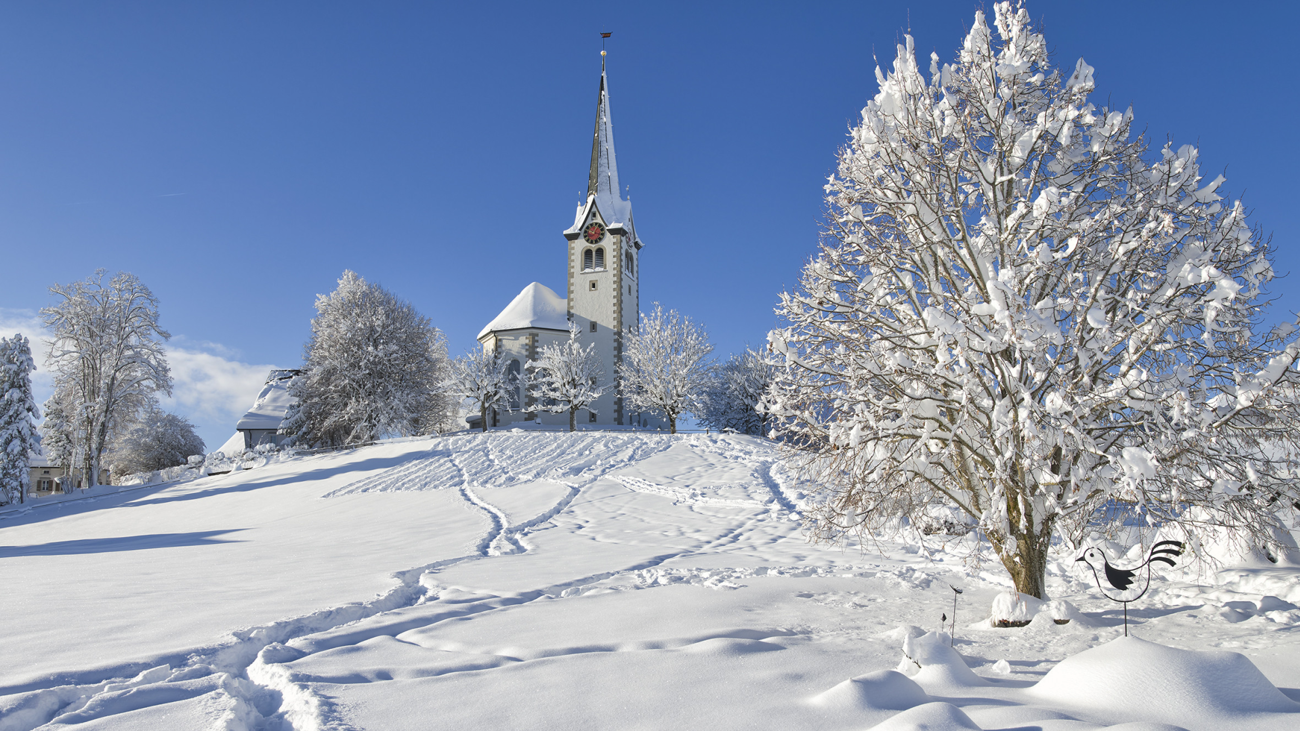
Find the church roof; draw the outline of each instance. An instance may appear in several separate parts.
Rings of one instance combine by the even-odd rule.
[[[542,284],[534,282],[525,287],[503,311],[484,328],[477,337],[481,338],[491,332],[531,328],[567,331],[569,326],[567,300]]]
[[[620,193],[606,73],[603,56],[600,82],[587,196],[586,202],[578,207],[573,226],[565,234],[575,234],[586,221],[591,205],[595,204],[607,224],[613,227],[621,226],[627,229],[633,242],[640,246],[633,224],[630,200],[623,200]]]

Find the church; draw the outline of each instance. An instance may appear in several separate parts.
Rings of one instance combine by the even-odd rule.
[[[619,394],[617,368],[621,362],[625,335],[637,328],[639,308],[639,257],[643,244],[636,232],[630,200],[624,200],[620,193],[604,54],[602,50],[602,65],[586,200],[577,209],[572,225],[562,233],[567,242],[567,296],[562,296],[538,282],[531,283],[477,335],[479,343],[507,361],[510,372],[518,377],[546,344],[567,340],[570,321],[578,325],[582,345],[595,344],[609,389],[591,408],[577,413],[577,424],[653,428],[666,425],[660,415],[631,411]],[[568,426],[568,413],[554,414],[538,410],[537,400],[529,394],[525,385],[518,385],[508,408],[490,413],[491,427],[529,422],[549,426]]]

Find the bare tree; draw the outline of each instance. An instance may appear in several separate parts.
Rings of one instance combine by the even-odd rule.
[[[658,411],[669,421],[671,432],[676,434],[677,418],[686,413],[698,413],[704,405],[711,376],[711,364],[706,360],[712,349],[704,329],[673,311],[665,314],[657,302],[654,311],[648,315],[642,312],[638,331],[627,335],[622,363],[619,367],[622,395],[634,408]]]
[[[576,412],[581,409],[587,409],[609,389],[609,385],[599,383],[605,376],[599,355],[595,352],[595,344],[590,344],[584,348],[579,341],[580,331],[576,324],[570,321],[568,341],[552,342],[543,347],[538,361],[528,361],[530,394],[538,401],[537,409],[558,413],[568,411],[570,432],[576,430]]]
[[[318,296],[310,341],[305,346],[303,373],[289,387],[296,400],[280,430],[302,445],[329,446],[363,443],[387,436],[422,434],[439,421],[436,411],[447,404],[440,392],[447,362],[445,337],[409,303],[349,270],[344,272],[334,293]]]
[[[451,362],[448,372],[450,376],[444,385],[451,393],[471,401],[480,411],[482,431],[487,431],[489,411],[498,408],[508,408],[516,385],[508,370],[506,362],[493,351],[484,349],[473,351]]]
[[[20,333],[10,338],[0,338],[0,503],[24,502],[30,486],[29,455],[38,448],[39,442],[35,420],[41,416],[33,397],[30,375],[35,369],[28,340]]]
[[[64,286],[56,284],[49,290],[63,301],[41,310],[45,325],[53,333],[47,362],[55,372],[56,391],[61,391],[66,401],[69,436],[77,441],[75,448],[88,487],[97,485],[103,457],[114,429],[131,423],[137,413],[157,391],[170,394],[172,382],[162,343],[171,336],[158,325],[158,303],[150,290],[131,273],[118,273],[105,285],[105,270],[100,269],[91,278]]]
[[[1258,333],[1263,287],[1273,276],[1267,243],[1249,226],[1241,203],[1226,204],[1216,192],[1224,179],[1201,180],[1195,147],[1166,147],[1150,156],[1145,139],[1132,135],[1132,112],[1098,109],[1089,102],[1094,70],[1080,59],[1068,79],[1050,67],[1045,40],[1030,27],[1028,11],[1000,2],[992,30],[978,13],[955,63],[942,66],[932,54],[928,80],[918,68],[910,36],[887,76],[877,71],[881,91],[864,109],[826,189],[830,223],[818,255],[804,270],[799,290],[783,295],[780,311],[790,325],[770,334],[771,347],[785,358],[772,398],[786,443],[803,453],[802,465],[831,490],[811,527],[824,540],[878,529],[898,515],[920,516],[932,502],[955,506],[975,519],[1021,592],[1043,598],[1047,549],[1058,530],[1077,539],[1095,525],[1105,504],[1125,503],[1150,524],[1194,537],[1199,527],[1224,527],[1252,540],[1273,544],[1274,511],[1295,504],[1296,406],[1287,397],[1299,349],[1292,325]]]

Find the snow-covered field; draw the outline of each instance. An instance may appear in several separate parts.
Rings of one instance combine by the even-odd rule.
[[[779,466],[768,442],[733,436],[513,432],[411,441],[291,460],[176,485],[145,487],[0,515],[0,730],[76,727],[83,729],[802,729],[1171,729],[1300,729],[1300,569],[1267,563],[1200,577],[1176,572],[1130,610],[1132,639],[1121,639],[1120,606],[1101,598],[1069,554],[1051,566],[1050,592],[1082,609],[1083,617],[1063,626],[1041,619],[1022,629],[991,629],[984,620],[1007,579],[997,565],[969,566],[960,547],[930,553],[900,541],[842,549],[807,544],[796,516],[803,495]],[[953,606],[952,583],[960,587],[954,655],[936,631]]]

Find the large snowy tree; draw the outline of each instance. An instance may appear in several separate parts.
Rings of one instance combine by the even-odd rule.
[[[1193,536],[1200,525],[1218,524],[1258,541],[1271,543],[1276,509],[1294,504],[1297,487],[1289,471],[1298,432],[1293,386],[1297,349],[1292,326],[1260,329],[1265,286],[1273,276],[1267,242],[1248,225],[1245,208],[1216,194],[1224,179],[1202,180],[1196,148],[1165,146],[1152,155],[1127,110],[1099,109],[1089,102],[1094,70],[1080,59],[1067,78],[1050,66],[1045,39],[1031,28],[1026,10],[997,4],[993,29],[978,13],[955,63],[943,65],[932,54],[927,78],[919,68],[908,36],[887,76],[878,71],[879,93],[864,109],[826,189],[830,225],[797,290],[783,295],[780,311],[789,325],[770,334],[771,346],[785,358],[772,398],[786,443],[804,453],[803,465],[832,491],[811,526],[823,540],[878,528],[899,515],[918,515],[936,501],[957,507],[976,520],[1020,591],[1042,598],[1047,549],[1054,535],[1084,536],[1104,505],[1127,505],[1129,514]]]
[[[583,346],[579,340],[580,332],[576,323],[570,322],[568,341],[549,343],[541,348],[538,361],[529,361],[527,365],[529,392],[537,402],[534,408],[555,413],[568,412],[570,432],[576,430],[576,411],[588,408],[609,389],[609,384],[601,383],[605,376],[600,357],[596,352],[594,343]]]
[[[115,439],[108,457],[112,473],[116,476],[155,471],[184,464],[191,455],[203,456],[205,452],[205,443],[195,432],[192,424],[182,417],[164,411],[155,403],[151,403],[141,412],[133,426],[125,430]]]
[[[482,349],[469,353],[451,362],[445,387],[452,393],[471,402],[472,406],[478,409],[481,417],[481,431],[487,431],[490,411],[500,408],[506,410],[517,393],[518,384],[509,371],[505,360],[492,350]]]
[[[714,376],[707,391],[707,397],[699,415],[699,422],[706,427],[722,430],[730,430],[745,434],[762,435],[766,433],[767,420],[769,416],[761,406],[764,395],[770,386],[775,374],[775,367],[759,353],[748,349],[742,353],[734,355],[715,370]]]
[[[39,443],[35,421],[41,416],[33,397],[30,375],[35,369],[28,340],[20,333],[10,338],[0,338],[0,502],[23,502],[30,486],[29,455],[38,449]]]
[[[707,391],[712,375],[710,362],[706,359],[712,350],[704,328],[681,316],[675,310],[665,313],[657,302],[652,313],[641,313],[638,331],[626,335],[622,363],[619,368],[621,394],[633,408],[656,411],[666,416],[672,433],[676,433],[678,417],[686,413],[699,414],[706,402]]]
[[[131,273],[117,273],[105,284],[105,269],[84,281],[50,287],[51,292],[62,299],[58,304],[42,309],[45,325],[52,332],[48,361],[55,374],[55,385],[65,411],[60,415],[66,422],[65,436],[74,441],[69,451],[77,456],[79,464],[64,466],[80,468],[88,486],[97,485],[103,457],[116,428],[127,426],[158,391],[170,394],[172,382],[162,343],[171,336],[159,326],[158,304],[150,289]]]
[[[312,335],[305,347],[302,375],[293,381],[289,392],[297,399],[280,430],[302,446],[324,447],[364,443],[388,436],[420,434],[437,422],[436,407],[447,404],[440,391],[447,366],[446,344],[442,333],[408,303],[376,284],[371,284],[352,271],[344,271],[333,294],[317,296],[317,315],[312,321]]]

